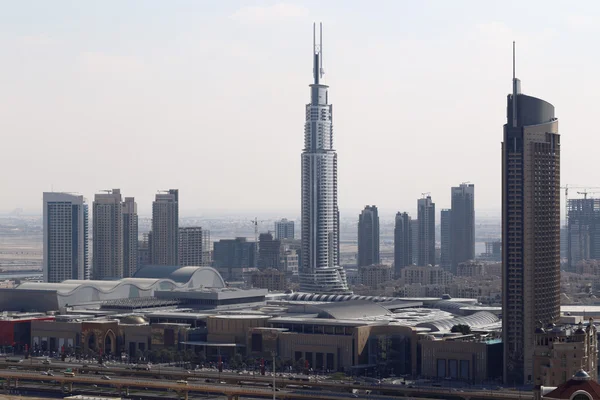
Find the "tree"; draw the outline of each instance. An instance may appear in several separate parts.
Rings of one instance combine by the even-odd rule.
[[[230,363],[232,368],[235,369],[236,369],[240,368],[243,362],[243,358],[241,354],[240,353],[236,353]]]
[[[471,333],[471,329],[469,325],[463,324],[456,324],[458,325],[454,325],[451,329],[451,332],[456,333],[460,333],[464,335],[469,334]]]
[[[300,359],[296,361],[295,366],[296,371],[300,372],[304,370],[306,366],[306,362],[304,358],[300,358]]]

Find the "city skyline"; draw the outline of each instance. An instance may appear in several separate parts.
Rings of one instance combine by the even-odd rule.
[[[1,176],[0,210],[7,213],[18,207],[39,212],[39,193],[50,190],[63,191],[78,190],[89,198],[104,186],[119,187],[137,197],[140,215],[148,215],[155,187],[179,187],[188,200],[181,213],[234,208],[237,190],[252,194],[244,205],[248,210],[299,209],[297,180],[299,160],[294,155],[301,142],[293,133],[303,115],[293,108],[303,96],[300,83],[307,78],[304,40],[310,22],[318,18],[330,25],[328,66],[338,72],[327,83],[335,84],[336,130],[343,134],[338,139],[340,178],[340,212],[358,211],[366,203],[376,202],[382,211],[413,210],[413,198],[427,189],[437,200],[445,197],[447,182],[470,180],[479,185],[478,208],[500,210],[499,173],[488,160],[500,160],[496,145],[501,133],[487,127],[499,126],[503,84],[508,76],[504,55],[515,38],[529,57],[520,66],[526,74],[543,73],[531,89],[543,97],[554,98],[561,112],[564,130],[575,133],[565,140],[572,143],[582,142],[589,111],[588,93],[595,93],[600,84],[591,71],[597,70],[598,59],[581,48],[589,48],[599,14],[598,5],[590,2],[573,9],[542,3],[547,11],[555,10],[560,17],[544,24],[528,19],[538,9],[532,1],[518,15],[495,5],[480,6],[470,1],[469,15],[449,19],[428,34],[414,24],[430,12],[436,18],[454,10],[441,6],[434,10],[423,4],[405,6],[400,14],[407,28],[393,28],[391,18],[398,6],[390,3],[380,5],[384,19],[375,24],[369,19],[356,25],[357,16],[374,12],[350,2],[345,19],[336,18],[332,5],[317,7],[315,3],[272,3],[261,6],[218,5],[208,13],[199,5],[190,6],[189,13],[175,30],[174,19],[184,3],[176,2],[160,16],[156,33],[134,13],[156,16],[157,9],[140,10],[123,4],[121,18],[136,23],[124,25],[118,41],[108,16],[114,13],[89,6],[56,5],[51,11],[53,18],[20,2],[8,5],[1,20],[8,29],[3,38],[7,50],[0,56],[11,79],[0,96],[4,105],[3,131],[10,132],[9,147],[27,149],[30,156],[45,165],[45,169],[11,168],[21,163],[21,152],[9,152],[0,162],[0,168],[14,172]],[[417,179],[405,179],[400,187],[383,187],[370,178],[365,164],[382,172],[383,179],[393,178],[392,155],[405,135],[395,135],[397,119],[402,120],[402,130],[428,132],[428,140],[411,141],[414,155],[434,141],[431,156],[435,161],[421,168]],[[590,146],[570,146],[572,150],[564,155],[563,182],[592,186],[594,177],[580,172],[593,169],[594,136]],[[196,148],[226,148],[231,156],[227,168],[217,168],[198,186],[185,172],[199,156],[205,164],[220,165],[214,154]],[[113,154],[116,160],[135,148],[138,167],[123,171],[90,154],[104,154],[114,139],[122,144]],[[207,84],[222,88],[225,81],[231,84],[207,105],[186,88]],[[267,170],[283,185],[276,188],[267,180],[250,182],[235,171],[250,165],[258,171]],[[451,141],[469,142],[476,150],[467,164],[458,162],[447,149]],[[141,171],[149,171],[158,156],[167,153],[164,168],[151,178]],[[378,98],[377,107],[351,95],[357,90]],[[223,122],[221,104],[225,101],[238,118]],[[65,172],[72,164],[83,164],[89,173],[74,176]],[[550,51],[562,54],[561,61],[548,66],[543,55]],[[351,66],[342,62],[345,54],[361,54],[361,62]],[[98,15],[98,24],[85,24],[68,17],[79,11],[82,22]],[[265,128],[258,117],[268,112],[277,122]],[[275,29],[282,36],[269,45],[263,39]],[[266,145],[284,131],[285,146]],[[40,23],[38,27],[18,23],[25,15]],[[83,139],[64,147],[56,145],[76,136]],[[479,34],[476,42],[464,47],[464,38]],[[195,40],[206,36],[205,28],[220,40]],[[159,43],[165,59],[151,56]],[[368,130],[374,140],[364,143],[361,133]],[[166,145],[160,140],[168,130],[173,140]],[[447,126],[460,126],[461,130],[447,136]],[[468,82],[468,91],[458,90],[457,82]],[[208,50],[215,61],[203,67]],[[424,118],[435,105],[437,118]],[[454,107],[437,107],[451,98]],[[465,126],[463,110],[469,110],[470,120]],[[357,123],[352,116],[359,113],[366,116]],[[444,201],[437,201],[440,209],[451,206]],[[408,103],[400,93],[413,93]],[[404,55],[410,54],[412,63],[403,63]],[[434,78],[426,94],[420,90]],[[211,136],[217,120],[223,125]],[[247,102],[248,95],[265,101]],[[416,160],[409,154],[404,160],[409,164]],[[204,118],[191,118],[200,109]],[[36,114],[35,122],[21,117]],[[236,66],[248,60],[243,72]],[[372,151],[372,143],[378,143],[378,152]],[[568,84],[558,77],[570,76]],[[79,34],[66,36],[64,30]],[[191,23],[193,18],[206,23]]]

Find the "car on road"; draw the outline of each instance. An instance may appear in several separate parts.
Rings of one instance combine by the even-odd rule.
[[[111,380],[111,378],[109,376],[105,375],[100,379],[107,380]]]
[[[46,365],[50,365],[51,364],[51,360],[49,359],[44,359],[42,363],[42,364]]]
[[[177,383],[179,384],[188,385],[188,381],[184,380],[178,380]]]

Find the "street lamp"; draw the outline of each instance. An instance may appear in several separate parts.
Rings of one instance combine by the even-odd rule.
[[[271,353],[273,360],[273,400],[276,400],[276,374],[275,355],[275,351],[271,352]]]

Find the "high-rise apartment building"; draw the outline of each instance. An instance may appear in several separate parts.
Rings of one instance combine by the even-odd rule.
[[[451,216],[451,244],[452,272],[456,274],[456,269],[458,264],[475,259],[475,222],[474,199],[474,193],[475,189],[473,184],[463,183],[456,187],[451,187],[451,207],[452,211]]]
[[[184,266],[205,266],[204,256],[206,251],[204,247],[204,234],[208,232],[199,227],[179,227],[179,265]]]
[[[294,221],[290,221],[285,218],[275,222],[275,240],[281,240],[285,239],[294,240],[295,236],[295,225]]]
[[[259,242],[258,269],[267,269],[271,268],[276,269],[281,269],[281,264],[282,248],[280,240],[274,239],[272,233],[261,233],[259,236]]]
[[[412,241],[411,245],[412,253],[412,264],[417,265],[418,261],[419,247],[419,223],[418,219],[413,219],[410,221],[411,227]]]
[[[138,224],[137,205],[133,197],[125,197],[123,204],[122,202],[123,234],[123,277],[132,277],[138,269]]]
[[[378,210],[375,205],[371,206],[367,205],[359,216],[358,229],[358,255],[357,266],[363,266],[374,265],[380,263],[380,234]]]
[[[88,260],[88,208],[83,196],[66,193],[46,192],[43,195],[43,276],[45,282],[57,283],[70,279],[90,279]]]
[[[504,136],[502,146],[502,280],[503,302],[502,329],[504,348],[504,379],[506,383],[521,384],[532,381],[533,369],[534,334],[537,327],[558,322],[560,314],[560,139],[553,106],[549,102],[520,93],[520,80],[515,77],[513,67],[513,90],[507,99],[507,122],[504,126]]]
[[[151,231],[142,235],[142,240],[138,241],[138,250],[137,248],[138,255],[138,259],[137,264],[139,269],[143,268],[144,266],[151,265]]]
[[[453,237],[451,233],[451,224],[453,211],[449,209],[442,209],[440,214],[441,234],[441,249],[440,266],[448,270],[451,270],[452,263]],[[456,269],[454,269],[453,273],[456,273]]]
[[[152,205],[152,222],[151,261],[153,265],[166,265],[173,266],[178,264],[178,260],[179,218],[178,189],[171,189],[163,193],[156,194],[155,199]]]
[[[119,279],[123,277],[123,236],[122,197],[119,189],[108,190],[104,193],[96,194],[93,203],[93,265],[92,274],[94,279],[98,280],[111,279]]]
[[[419,226],[418,233],[418,260],[417,262],[419,266],[436,265],[435,254],[435,203],[432,202],[431,196],[429,195],[418,200],[418,221]]]
[[[301,237],[302,245],[300,279],[300,290],[305,292],[320,293],[345,293],[349,292],[345,270],[339,264],[339,218],[337,180],[337,154],[333,147],[332,108],[328,98],[328,86],[320,82],[323,75],[322,60],[322,34],[317,46],[316,37],[316,30],[313,25],[313,70],[314,82],[310,85],[311,101],[306,106],[304,136],[304,147],[301,157]]]
[[[412,221],[410,216],[406,212],[402,213],[398,212],[395,217],[394,238],[394,276],[396,279],[400,277],[402,269],[405,267],[413,264],[412,243],[413,242]]]
[[[569,271],[575,271],[576,264],[582,260],[600,259],[600,199],[585,198],[583,199],[568,199],[568,206],[567,252],[568,265]]]
[[[299,264],[298,255],[295,249],[288,249],[284,251],[282,257],[282,270],[288,275],[295,277],[297,277],[299,272],[298,273]]]

